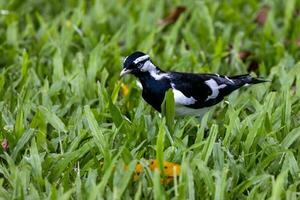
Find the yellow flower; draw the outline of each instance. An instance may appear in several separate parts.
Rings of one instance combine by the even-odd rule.
[[[161,180],[162,183],[166,184],[170,183],[173,179],[179,175],[181,170],[181,166],[178,164],[170,162],[164,161],[163,165],[164,167],[163,176]],[[133,178],[134,182],[135,181],[139,180],[140,175],[143,171],[143,165],[139,163],[136,165],[135,172]],[[150,160],[148,161],[149,165],[149,168],[152,172],[156,170],[157,169],[159,169],[158,162],[157,160]]]
[[[129,92],[129,90],[128,85],[127,85],[123,83],[121,83],[121,91],[123,96],[128,96]]]

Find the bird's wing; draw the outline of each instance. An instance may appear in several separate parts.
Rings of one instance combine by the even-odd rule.
[[[169,74],[171,85],[173,89],[174,96],[176,104],[193,108],[199,108],[211,106],[223,100],[224,96],[228,95],[234,90],[238,88],[235,82],[235,80],[231,79],[226,76],[222,76],[215,74],[196,74],[186,73],[170,72]]]

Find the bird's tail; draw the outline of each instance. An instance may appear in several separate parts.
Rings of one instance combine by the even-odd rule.
[[[270,81],[258,78],[252,77],[252,76],[248,74],[243,74],[245,75],[239,75],[230,77],[230,79],[234,81],[235,85],[240,87],[246,85],[252,84],[256,84],[261,83],[268,82]]]

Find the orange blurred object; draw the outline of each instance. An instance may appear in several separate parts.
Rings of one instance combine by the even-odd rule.
[[[123,96],[128,96],[129,92],[129,88],[128,85],[127,85],[123,83],[121,85],[121,91]]]
[[[163,166],[164,166],[164,170],[162,176],[163,176],[161,181],[166,184],[170,183],[173,179],[179,175],[181,170],[181,166],[178,164],[170,162],[164,161]],[[138,163],[136,166],[134,176],[133,178],[135,182],[136,181],[139,180],[140,175],[143,171],[144,167],[142,164]],[[156,169],[159,170],[158,160],[150,160],[148,161],[149,165],[148,164],[149,168],[152,172],[156,170]]]

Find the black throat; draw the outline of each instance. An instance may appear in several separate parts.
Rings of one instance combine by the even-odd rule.
[[[170,80],[166,77],[163,77],[159,79],[155,79],[149,72],[141,72],[138,77],[143,87],[142,95],[143,99],[159,112],[161,112],[161,105],[164,99],[165,94],[168,89],[171,88]],[[159,73],[163,73],[163,71],[159,71]]]

